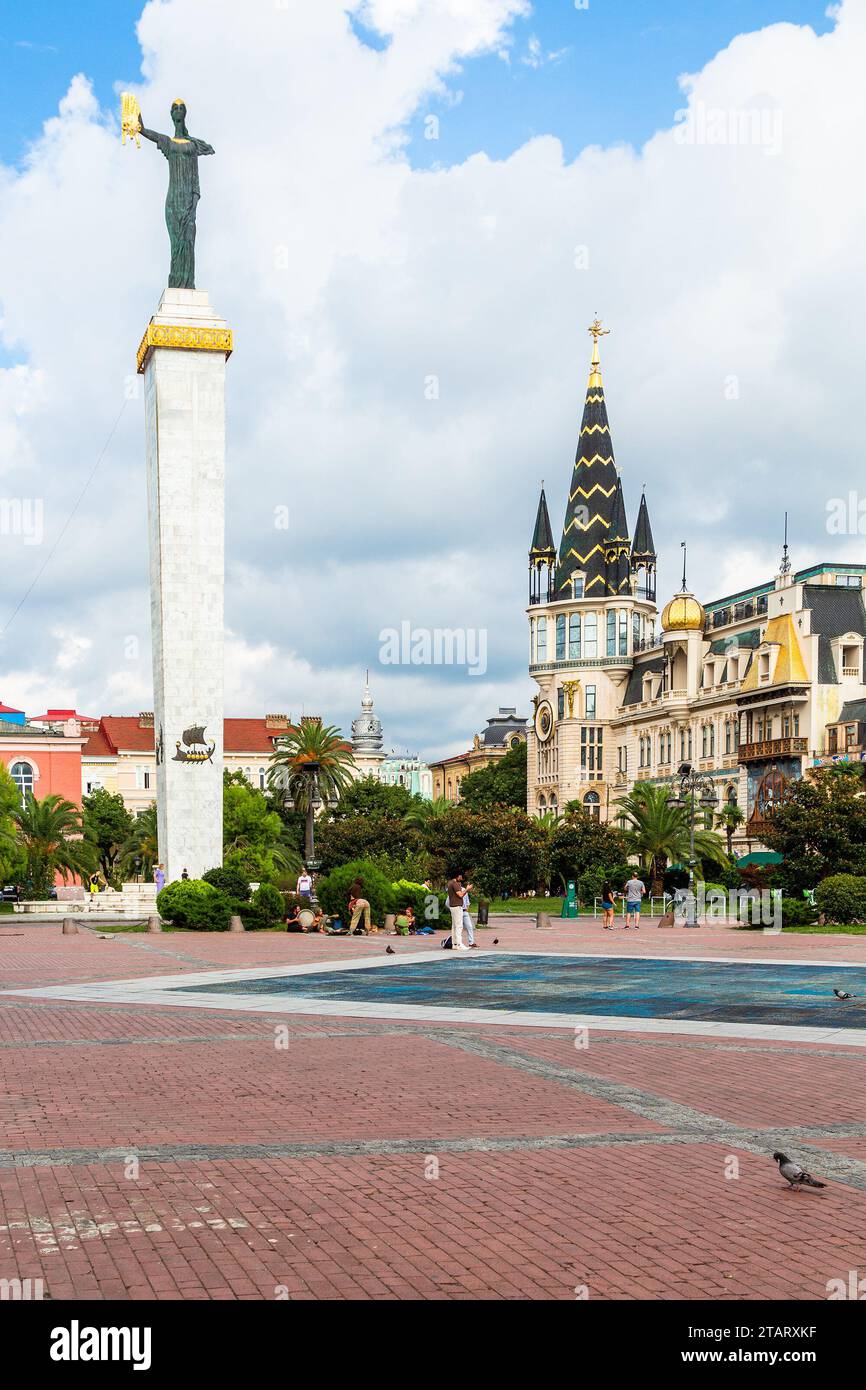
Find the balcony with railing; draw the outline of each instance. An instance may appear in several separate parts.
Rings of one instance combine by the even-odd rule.
[[[808,753],[808,740],[803,737],[782,737],[740,744],[739,756],[742,763],[770,760],[781,757],[802,755]]]
[[[768,594],[762,594],[755,597],[717,609],[711,612],[709,625],[715,629],[757,617],[765,616],[768,611]]]

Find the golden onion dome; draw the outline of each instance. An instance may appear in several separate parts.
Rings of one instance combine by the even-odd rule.
[[[663,630],[667,632],[690,630],[702,630],[705,623],[705,610],[689,591],[682,590],[664,608],[661,620]]]

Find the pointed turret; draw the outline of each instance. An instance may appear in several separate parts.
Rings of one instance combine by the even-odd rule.
[[[549,601],[553,596],[553,584],[556,561],[556,550],[553,538],[543,481],[529,556],[530,576],[530,604]],[[542,574],[546,570],[546,582],[542,584]]]
[[[634,567],[656,561],[656,555],[646,500],[645,493],[641,497],[635,530],[631,548],[631,559]]]
[[[605,402],[598,345],[599,338],[607,333],[597,319],[589,330],[594,342],[591,368],[555,580],[556,598],[566,598],[572,595],[572,581],[575,576],[583,576],[583,593],[588,597],[614,596],[630,591],[629,562],[630,544],[624,502],[615,462]]]
[[[551,553],[556,553],[544,488],[542,484],[530,554],[532,558],[546,557]]]
[[[637,521],[631,548],[631,569],[638,577],[643,571],[643,583],[638,579],[635,591],[639,595],[655,602],[656,592],[656,570],[657,560],[649,517],[645,494],[642,494]]]

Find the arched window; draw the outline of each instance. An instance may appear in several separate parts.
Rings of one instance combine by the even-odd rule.
[[[736,807],[738,803],[737,787],[731,784],[726,789],[725,797],[727,804]]]
[[[545,796],[541,795],[538,799],[538,812],[539,816],[543,816],[547,808]]]
[[[583,799],[583,805],[586,813],[596,819],[600,819],[600,798],[598,794],[594,792],[589,792]]]
[[[549,808],[558,818],[558,800],[555,794],[550,797]]]
[[[10,769],[10,773],[18,788],[21,795],[22,804],[25,800],[28,792],[33,792],[35,778],[33,766],[26,762],[20,761],[13,764]]]
[[[259,776],[259,788],[264,791],[266,788],[266,768],[259,768],[258,774]]]

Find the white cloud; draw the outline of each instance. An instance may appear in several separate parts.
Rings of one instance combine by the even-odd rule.
[[[357,708],[365,665],[390,743],[455,751],[497,705],[519,703],[526,710],[525,557],[543,475],[556,528],[563,512],[586,378],[589,344],[584,329],[597,308],[615,332],[604,341],[605,380],[617,455],[632,521],[644,481],[662,557],[661,600],[678,582],[679,539],[689,535],[689,580],[705,600],[772,574],[787,506],[795,565],[839,553],[825,531],[825,503],[861,479],[865,216],[860,187],[861,133],[866,124],[866,3],[849,0],[821,39],[807,28],[779,25],[739,38],[683,84],[696,142],[685,144],[672,110],[670,124],[641,150],[588,148],[568,164],[555,134],[435,172],[413,170],[405,150],[407,121],[478,52],[504,52],[523,0],[370,0],[358,16],[390,40],[380,52],[353,35],[342,0],[248,7],[210,0],[206,25],[194,0],[147,4],[139,26],[145,77],[137,90],[147,124],[165,129],[171,99],[183,95],[191,129],[217,148],[202,165],[197,278],[236,331],[236,353],[229,364],[228,691],[230,713],[298,712],[302,704],[346,725]],[[135,352],[169,262],[163,215],[165,165],[152,146],[121,148],[115,112],[100,110],[85,76],[75,78],[22,169],[0,169],[1,340],[27,365],[0,370],[0,445],[4,496],[44,496],[46,545],[53,544],[130,388]],[[92,713],[150,708],[141,400],[128,400],[112,446],[58,552],[2,645],[8,703],[75,704]],[[417,625],[487,629],[490,671],[482,680],[452,672],[376,667],[381,627],[407,617]],[[775,155],[758,143],[699,143],[708,112],[781,111],[781,138]],[[9,611],[42,563],[40,551],[2,536]],[[92,643],[74,669],[63,668],[52,632],[74,632]],[[274,507],[288,505],[289,533],[274,527]],[[590,268],[575,270],[575,247],[587,247]]]

